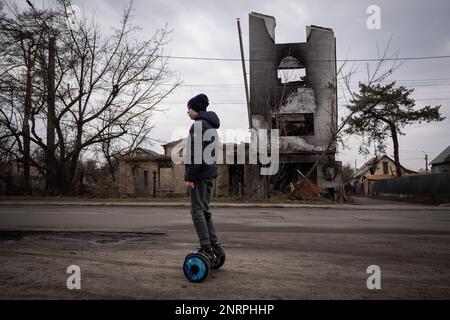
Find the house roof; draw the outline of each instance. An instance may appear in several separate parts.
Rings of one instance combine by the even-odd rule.
[[[382,161],[385,157],[393,162],[395,162],[393,159],[386,155],[383,155],[379,157],[380,158],[374,157],[370,158],[365,164],[354,172],[352,176],[354,178],[359,177],[363,175],[369,170],[372,164],[375,160]],[[407,169],[401,165],[401,168],[407,172],[411,173],[415,173],[415,171]]]
[[[395,177],[391,175],[368,175],[365,177],[369,180],[382,180],[391,179]]]
[[[152,150],[140,147],[139,147],[134,150],[134,151],[139,150],[140,150],[149,155],[150,156],[159,156],[163,155]]]
[[[171,157],[169,156],[162,155],[154,156],[148,157],[150,156],[135,156],[125,155],[120,158],[120,161],[131,162],[154,162],[167,161],[171,161]]]
[[[450,146],[448,146],[445,150],[441,152],[438,156],[431,161],[430,164],[434,165],[443,163],[447,163],[450,162]]]
[[[163,147],[168,146],[175,144],[177,144],[183,140],[184,139],[186,138],[180,138],[180,139],[165,143],[166,144],[162,144]]]
[[[135,157],[133,158],[140,157],[146,157],[144,158],[153,157],[158,157],[163,156],[163,155],[152,150],[141,147],[138,147],[122,155],[120,158],[126,158]],[[136,151],[140,151],[145,154],[141,156],[138,156],[134,154]]]
[[[377,157],[372,157],[362,166],[355,171],[352,175],[352,177],[357,177],[363,174],[364,173],[368,170],[369,170],[370,166],[375,159]]]

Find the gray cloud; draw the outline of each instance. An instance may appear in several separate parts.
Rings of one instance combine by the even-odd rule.
[[[337,39],[338,59],[351,58],[377,58],[376,43],[382,48],[392,34],[391,52],[398,51],[402,57],[450,55],[450,18],[450,4],[447,0],[423,1],[335,1],[331,0],[313,1],[230,1],[134,0],[134,20],[142,29],[138,36],[142,38],[151,36],[155,30],[167,24],[174,31],[169,49],[172,55],[183,56],[239,58],[239,46],[235,18],[241,18],[245,52],[248,58],[248,13],[254,11],[272,15],[277,19],[276,42],[305,42],[305,26],[312,24],[333,28]],[[239,62],[173,60],[169,61],[171,69],[177,72],[186,84],[204,84],[205,86],[182,87],[163,104],[168,111],[155,115],[155,139],[168,140],[175,129],[188,128],[190,121],[186,114],[186,101],[193,95],[203,91],[210,97],[212,109],[221,117],[223,128],[247,128],[247,118],[241,66]],[[390,79],[414,88],[418,106],[442,104],[442,110],[447,119],[442,123],[415,125],[406,130],[407,135],[400,138],[401,158],[404,165],[413,169],[424,167],[423,151],[427,152],[431,159],[449,144],[450,130],[450,59],[406,61]],[[87,13],[95,12],[99,24],[107,31],[119,22],[121,9],[125,2],[117,0],[108,1],[104,0],[83,1],[79,0],[73,2],[83,7]],[[358,154],[359,138],[351,137],[346,141],[351,148],[338,154],[341,161],[353,163],[356,158],[360,166],[365,159]],[[381,7],[381,30],[368,30],[366,26],[366,8],[373,4]],[[365,64],[361,63],[353,81],[363,80],[365,76]],[[232,84],[237,86],[221,86],[221,84]],[[233,104],[214,104],[228,102]]]

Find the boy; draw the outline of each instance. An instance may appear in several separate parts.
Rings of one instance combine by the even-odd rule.
[[[215,112],[205,110],[209,104],[208,97],[204,94],[199,94],[188,101],[187,105],[188,109],[187,113],[190,118],[196,122],[190,128],[186,148],[187,154],[185,169],[185,176],[186,186],[190,191],[192,219],[200,242],[200,247],[199,251],[207,255],[210,261],[214,261],[216,257],[213,251],[217,251],[220,245],[218,241],[210,210],[209,205],[213,183],[213,179],[217,177],[217,172],[214,149],[209,153],[204,154],[205,148],[211,144],[218,143],[217,134],[217,129],[220,125],[220,121]],[[202,139],[208,129],[208,135],[211,139]],[[206,161],[209,155],[210,161]],[[212,150],[210,145],[208,150]]]

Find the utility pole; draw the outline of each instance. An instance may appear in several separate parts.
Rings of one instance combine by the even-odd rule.
[[[428,173],[428,156],[429,155],[425,154],[425,165],[426,173]]]
[[[250,101],[248,89],[247,79],[246,66],[245,68],[244,52],[243,47],[241,29],[240,24],[240,20],[241,19],[237,18],[237,23],[239,39],[241,55],[242,66],[243,70],[244,82],[246,98],[247,105],[248,117],[249,128],[252,128],[252,126],[250,114]]]

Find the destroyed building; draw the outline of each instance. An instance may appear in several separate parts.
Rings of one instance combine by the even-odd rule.
[[[173,151],[183,157],[185,153],[186,139],[180,139],[161,145],[164,149],[164,154],[160,154],[154,151],[143,148],[138,148],[124,155],[119,158],[119,193],[124,196],[157,197],[174,197],[187,196],[188,194],[184,179],[185,167],[183,163],[179,164],[173,162],[171,156]],[[220,163],[217,166],[217,177],[214,181],[212,192],[213,197],[244,196],[244,165]],[[221,157],[226,157],[226,151],[237,146],[231,144],[219,144],[219,153]]]
[[[249,13],[250,80],[249,127],[253,129],[279,129],[279,169],[275,175],[261,175],[261,164],[250,164],[248,156],[250,147],[248,143],[234,144],[221,144],[219,154],[226,158],[236,158],[236,151],[239,145],[245,149],[245,164],[235,161],[218,164],[218,176],[215,180],[213,191],[215,196],[244,196],[254,198],[266,198],[288,192],[314,165],[315,161],[320,160],[316,169],[311,172],[310,180],[319,187],[321,191],[333,192],[342,185],[341,163],[335,160],[336,147],[337,105],[336,76],[336,49],[334,33],[332,29],[315,26],[306,26],[306,42],[290,43],[275,43],[275,28],[276,22],[274,17],[256,13]],[[170,156],[173,150],[182,154],[182,139],[164,144],[164,154],[145,154],[135,153],[122,157],[120,161],[120,189],[122,194],[150,196],[188,195],[184,182],[184,165],[172,163]]]
[[[275,176],[261,176],[256,165],[246,177],[246,194],[255,197],[268,197],[276,191],[286,191],[288,187],[311,169],[316,160],[322,158],[310,177],[322,190],[333,192],[341,183],[341,163],[335,160],[337,116],[336,63],[336,42],[332,29],[315,26],[306,26],[306,42],[290,43],[276,43],[275,38],[276,21],[274,17],[252,12],[249,16],[250,104],[250,129],[279,129],[280,159],[280,168]],[[326,156],[320,157],[325,150]]]

